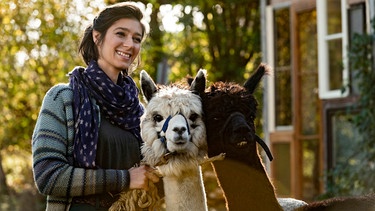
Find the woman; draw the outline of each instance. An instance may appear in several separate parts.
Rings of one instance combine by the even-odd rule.
[[[141,142],[140,133],[140,118],[144,111],[138,99],[138,90],[134,82],[129,75],[138,61],[141,44],[146,35],[146,25],[142,22],[143,14],[134,4],[129,2],[116,4],[108,7],[101,11],[86,30],[80,45],[79,51],[88,67],[76,67],[70,74],[69,84],[59,84],[51,88],[45,96],[32,138],[33,167],[34,179],[38,189],[41,193],[47,195],[47,210],[107,210],[116,199],[119,192],[131,189],[147,189],[149,181],[158,182],[159,178],[152,173],[153,169],[147,166],[133,167],[141,160],[140,147]]]

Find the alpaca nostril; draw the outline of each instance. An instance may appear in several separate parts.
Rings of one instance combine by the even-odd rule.
[[[234,133],[241,134],[247,134],[251,131],[249,126],[247,125],[242,125],[234,129]]]
[[[181,135],[187,131],[186,127],[176,127],[172,130],[175,132],[180,135]]]

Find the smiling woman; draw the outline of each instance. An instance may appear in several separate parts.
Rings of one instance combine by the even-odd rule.
[[[93,32],[93,36],[94,42],[97,46],[98,52],[98,57],[97,61],[99,65],[102,69],[114,83],[117,83],[118,75],[120,71],[127,70],[128,72],[128,67],[130,67],[139,54],[141,42],[143,38],[144,30],[139,21],[131,19],[120,19],[113,23],[113,24],[108,30],[104,38],[102,37],[102,33],[94,29]]]
[[[131,189],[148,189],[149,182],[158,182],[159,178],[153,173],[151,168],[145,165],[140,165],[140,146],[141,142],[140,131],[140,117],[144,114],[144,109],[138,98],[138,90],[135,83],[130,75],[138,63],[137,59],[143,40],[146,36],[148,28],[143,18],[143,14],[136,4],[131,2],[125,2],[112,5],[104,8],[86,29],[80,45],[79,50],[87,66],[74,68],[69,74],[70,78],[69,84],[59,84],[51,88],[45,96],[32,138],[33,167],[34,179],[38,189],[42,194],[47,195],[47,210],[107,210],[117,198],[119,192]]]

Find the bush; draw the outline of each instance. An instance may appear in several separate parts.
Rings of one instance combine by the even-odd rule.
[[[355,161],[344,165],[338,165],[332,170],[328,172],[328,177],[332,179],[327,188],[325,197],[329,197],[343,195],[361,195],[371,192],[375,192],[375,188],[373,184],[375,184],[375,134],[375,92],[374,86],[375,78],[375,66],[374,62],[375,46],[375,33],[370,34],[356,34],[351,41],[351,47],[349,50],[349,55],[350,67],[354,74],[354,81],[358,84],[359,99],[357,104],[347,112],[351,112],[356,109],[359,112],[353,117],[353,122],[361,137],[355,137],[359,140],[352,140],[358,143],[355,148],[350,151],[353,153],[348,156],[348,161]],[[372,22],[373,28],[375,31],[375,18]]]

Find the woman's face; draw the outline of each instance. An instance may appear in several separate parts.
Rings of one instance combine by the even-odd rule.
[[[93,35],[94,42],[97,44],[99,55],[98,59],[98,63],[101,68],[105,72],[109,75],[113,74],[117,76],[120,71],[124,70],[129,68],[132,63],[138,55],[140,50],[142,38],[142,27],[140,22],[134,19],[123,18],[118,20],[108,29],[106,34],[102,42],[98,44],[97,40],[99,39],[100,33],[94,30]]]

